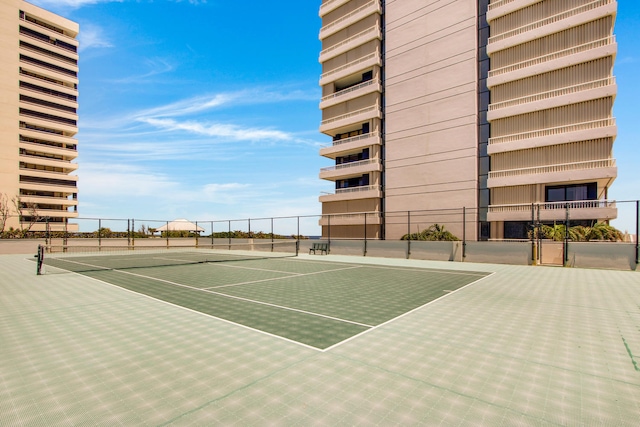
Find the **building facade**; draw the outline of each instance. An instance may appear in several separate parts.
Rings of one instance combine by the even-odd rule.
[[[566,203],[571,204],[572,220],[589,222],[613,219],[617,214],[614,204],[607,201],[607,191],[617,174],[612,152],[616,129],[611,110],[617,89],[612,70],[617,48],[613,32],[617,4],[615,0],[462,0],[446,2],[415,0],[326,0],[320,5],[322,50],[319,58],[322,65],[321,131],[333,138],[333,143],[319,152],[336,163],[320,171],[320,178],[335,182],[335,193],[321,196],[323,235],[348,238],[366,236],[373,238],[397,239],[408,232],[406,222],[391,219],[403,212],[444,212],[442,216],[425,215],[423,229],[432,221],[443,224],[459,237],[463,231],[468,239],[524,238],[535,210],[543,221],[564,220]],[[466,215],[452,214],[466,207]]]
[[[0,94],[0,194],[8,204],[11,212],[4,228],[43,230],[49,225],[51,230],[73,229],[67,219],[77,217],[77,176],[72,173],[79,167],[73,162],[77,156],[77,140],[73,137],[77,134],[78,82],[78,24],[21,0],[3,0],[0,7]],[[16,209],[21,210],[21,216],[17,215]]]

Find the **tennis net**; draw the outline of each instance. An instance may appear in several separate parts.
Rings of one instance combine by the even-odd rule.
[[[299,244],[297,240],[280,240],[271,242],[255,242],[175,247],[157,246],[93,246],[71,245],[47,246],[43,257],[44,271],[49,274],[62,271],[80,272],[178,266],[183,265],[222,262],[233,262],[262,259],[266,260],[274,258],[291,257],[297,256]]]

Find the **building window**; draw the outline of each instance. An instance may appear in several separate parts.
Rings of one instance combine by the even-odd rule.
[[[548,202],[576,201],[581,200],[597,200],[597,183],[593,183],[589,183],[572,185],[556,186],[547,186],[545,190],[545,201]]]
[[[341,189],[359,187],[369,186],[369,173],[361,176],[343,180],[336,180],[336,189]]]

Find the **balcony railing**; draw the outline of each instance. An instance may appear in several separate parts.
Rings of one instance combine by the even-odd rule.
[[[64,31],[60,29],[52,28],[45,26],[21,16],[20,20],[26,23],[42,28],[50,31],[54,31],[56,33],[56,37],[63,37],[67,39],[76,43],[77,43],[77,41],[74,37],[68,36],[68,35],[64,33]]]
[[[336,20],[326,25],[321,28],[320,33],[321,39],[323,34],[324,33],[331,32],[331,30],[340,25],[344,22],[350,19],[369,8],[370,8],[379,4],[379,0],[373,0],[360,7],[342,16]],[[327,10],[332,10],[338,7],[329,8],[332,6],[336,6],[338,2],[347,3],[343,0],[332,0],[325,3],[320,7],[320,11],[321,17],[327,13]]]
[[[613,3],[614,0],[596,0],[589,3],[557,14],[546,18],[506,32],[488,38],[489,44],[527,32],[535,30],[539,28],[562,20],[600,7],[609,4]]]
[[[365,113],[373,111],[379,111],[379,107],[376,105],[368,107],[358,110],[345,114],[321,121],[321,125],[325,125],[329,124]]]
[[[380,84],[380,80],[369,80],[367,81],[334,93],[321,98],[321,102],[331,100],[348,94],[363,88],[370,86],[374,84]]]
[[[616,124],[615,118],[609,118],[598,120],[568,125],[567,125],[520,133],[496,137],[489,138],[489,145],[504,143],[508,143],[528,139],[544,137],[567,133],[594,129],[612,126]]]
[[[540,174],[544,174],[581,170],[597,169],[615,167],[616,164],[615,159],[604,159],[600,160],[596,160],[561,164],[522,168],[499,171],[489,171],[489,178],[503,178],[527,175]]]
[[[511,3],[516,0],[497,0],[499,1],[492,2],[492,3],[488,5],[488,10],[490,11],[494,9],[505,5]]]
[[[377,185],[371,185],[369,186],[354,187],[350,188],[336,189],[335,194],[344,194],[362,192],[377,191],[381,190],[381,186]]]
[[[577,201],[550,202],[529,204],[517,204],[489,205],[489,213],[502,213],[525,212],[532,212],[532,208],[534,211],[541,210],[563,210],[567,208],[572,209],[587,209],[616,208],[616,201],[600,200],[581,200]]]
[[[334,141],[332,144],[323,146],[320,148],[329,148],[338,146],[358,141],[365,140],[371,138],[377,138],[381,135],[377,132],[368,133]]]
[[[380,159],[369,159],[353,162],[341,164],[329,167],[322,168],[320,172],[327,172],[363,166],[380,163]]]
[[[603,79],[566,87],[513,99],[489,105],[489,111],[499,110],[498,109],[511,107],[529,103],[567,95],[598,88],[615,85],[616,83],[615,77],[611,77]]]
[[[376,51],[367,55],[356,60],[334,69],[325,73],[321,74],[321,79],[323,79],[343,71],[351,67],[365,62],[375,58],[380,54]]]
[[[342,48],[359,39],[364,39],[373,34],[380,35],[380,27],[376,25],[370,28],[369,28],[330,47],[321,51],[320,54],[320,58],[327,57],[330,53],[335,52]],[[373,40],[376,37],[372,37]],[[332,55],[336,57],[336,54]]]
[[[321,4],[320,9],[320,16],[322,16],[331,11],[344,4],[348,2],[350,0],[329,0]]]
[[[605,46],[614,44],[616,40],[615,36],[610,36],[605,38],[594,41],[545,55],[500,68],[489,71],[488,76],[492,77],[547,62],[583,52]]]

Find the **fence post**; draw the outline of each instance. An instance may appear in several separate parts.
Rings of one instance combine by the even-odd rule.
[[[211,244],[212,248],[210,249],[213,249],[214,241],[214,222],[212,221],[210,221],[211,231]]]
[[[640,254],[639,247],[640,243],[638,240],[639,236],[640,222],[640,200],[636,200],[636,234],[635,241],[636,265],[640,263],[640,258],[639,260]]]
[[[68,241],[68,218],[65,218],[64,221],[64,237],[63,242],[64,248],[64,252],[67,252],[68,248],[67,249]]]
[[[537,206],[537,220],[536,224],[537,230],[537,241],[538,251],[537,255],[538,263],[542,265],[542,225],[540,219],[540,212],[541,206],[539,203]]]
[[[133,250],[135,247],[135,219],[131,219],[131,244]]]
[[[565,203],[565,226],[564,241],[563,266],[567,266],[568,261],[569,257],[568,251],[568,247],[569,233],[568,235],[569,227],[569,203]]]
[[[169,221],[167,221],[166,224],[166,232],[165,230],[166,236],[166,245],[168,250],[169,248]]]
[[[330,253],[331,235],[331,229],[330,220],[331,216],[330,213],[327,217],[328,221],[327,226],[327,253]]]
[[[231,250],[231,220],[229,220],[228,223],[228,242],[229,248],[227,249]]]
[[[101,219],[98,219],[98,245],[100,251],[101,249],[101,242],[102,232]]]
[[[531,205],[531,228],[530,226],[531,234],[531,252],[532,256],[531,260],[533,265],[536,265],[536,257],[535,240],[537,232],[536,228],[535,219],[535,206],[533,202]]]
[[[367,252],[367,214],[365,211],[364,216],[364,239],[363,256],[366,256]]]
[[[464,260],[466,256],[466,207],[463,207],[463,234],[462,253],[462,260],[464,263]]]
[[[195,232],[196,248],[198,248],[199,244],[199,234],[198,225],[198,221],[195,221]]]
[[[411,254],[411,220],[410,215],[411,217],[411,211],[407,211],[407,259],[409,259]]]
[[[296,245],[296,256],[300,255],[299,254],[300,242],[300,218],[298,215],[297,220],[297,226]]]

